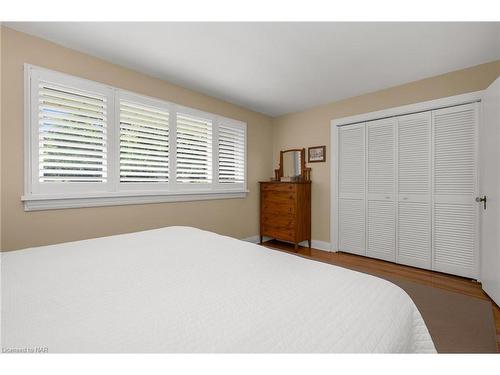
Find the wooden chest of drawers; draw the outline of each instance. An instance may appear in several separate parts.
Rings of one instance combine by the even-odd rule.
[[[294,243],[297,249],[298,243],[307,240],[310,248],[311,244],[311,181],[307,182],[260,182],[260,239],[262,243],[263,236],[267,236],[276,239]]]

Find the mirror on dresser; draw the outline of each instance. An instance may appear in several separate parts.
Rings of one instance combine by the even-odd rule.
[[[291,149],[280,151],[279,168],[275,170],[275,180],[283,182],[308,181],[310,178],[310,168],[306,168],[305,163],[305,148],[300,149]]]
[[[311,245],[311,192],[310,169],[305,166],[305,148],[300,149],[292,149],[280,151],[279,159],[280,161],[279,168],[275,170],[274,180],[260,182],[260,238],[261,244],[264,237],[268,237],[279,240],[293,243],[296,250],[300,242],[308,240],[309,249]]]

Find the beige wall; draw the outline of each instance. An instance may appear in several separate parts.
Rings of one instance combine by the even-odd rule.
[[[313,108],[302,112],[285,115],[274,119],[110,63],[4,27],[0,27],[0,78],[1,82],[0,173],[0,245],[3,250],[12,250],[21,248],[128,232],[171,225],[191,225],[240,238],[258,234],[258,181],[269,178],[277,163],[279,149],[327,145],[327,162],[311,164],[313,184],[313,239],[329,242],[330,168],[330,123],[332,119],[484,89],[500,74],[500,61],[493,62]],[[23,192],[23,63],[29,63],[119,87],[132,91],[212,112],[248,122],[248,164],[250,193],[246,199],[237,199],[138,205],[28,212],[24,212],[20,198]]]
[[[271,118],[219,100],[197,93],[49,42],[3,27],[1,38],[2,102],[1,174],[2,182],[1,200],[2,238],[3,251],[134,231],[171,225],[189,225],[240,238],[256,235],[258,231],[258,181],[269,177],[272,173],[272,135]],[[248,123],[248,176],[250,193],[246,199],[237,199],[89,208],[28,212],[24,212],[21,197],[23,190],[23,63],[29,63],[96,81],[244,121]]]
[[[312,168],[312,236],[314,240],[329,241],[330,215],[330,164],[331,160],[330,149],[330,120],[358,114],[455,95],[484,89],[500,75],[500,61],[496,61],[395,87],[313,108],[308,110],[279,117],[273,120],[273,149],[274,165],[279,164],[277,159],[279,150],[289,148],[327,145],[327,162],[310,164]]]

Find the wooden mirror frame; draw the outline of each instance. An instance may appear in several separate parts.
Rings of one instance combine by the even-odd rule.
[[[298,148],[296,149],[289,149],[280,151],[280,155],[279,168],[275,170],[275,178],[277,181],[281,181],[281,177],[283,177],[283,154],[287,152],[298,151],[300,152],[301,162],[300,160],[301,166],[301,173],[298,177],[298,181],[310,181],[310,174],[311,168],[308,168],[305,166],[306,162],[306,153],[305,148]]]

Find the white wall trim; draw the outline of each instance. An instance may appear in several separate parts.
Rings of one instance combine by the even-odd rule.
[[[48,196],[38,197],[22,197],[25,211],[31,211],[59,209],[122,205],[160,203],[210,200],[225,199],[246,198],[248,191],[238,192],[212,192],[207,193],[197,192],[188,193],[170,192],[167,194],[159,194],[155,192],[151,194],[108,194],[100,196],[88,197],[66,196],[68,197],[52,197]]]
[[[482,101],[483,91],[473,92],[407,105],[346,117],[331,120],[330,132],[331,150],[332,160],[330,174],[330,192],[331,196],[330,213],[330,227],[331,251],[339,251],[338,236],[338,152],[338,131],[340,126],[351,125],[380,119],[393,117],[434,110]]]
[[[317,240],[312,240],[311,243],[311,247],[315,249],[326,251],[332,251],[331,248],[331,244],[328,242]],[[260,243],[260,237],[257,235],[253,235],[255,236],[248,237],[241,240],[257,244]],[[301,246],[307,247],[308,245],[307,241],[304,241],[298,244]],[[263,239],[264,242],[272,239],[273,238],[264,236]]]
[[[454,106],[476,102],[481,100],[483,91],[472,92],[433,100],[396,107],[386,109],[357,115],[340,118],[331,120],[331,126],[341,126],[380,119],[391,117],[404,115],[431,110]]]
[[[331,249],[331,245],[329,242],[318,240],[314,240],[314,238],[311,242],[311,247],[315,249],[326,251],[332,251]],[[302,242],[298,244],[305,247],[309,246],[308,245],[307,240]]]

